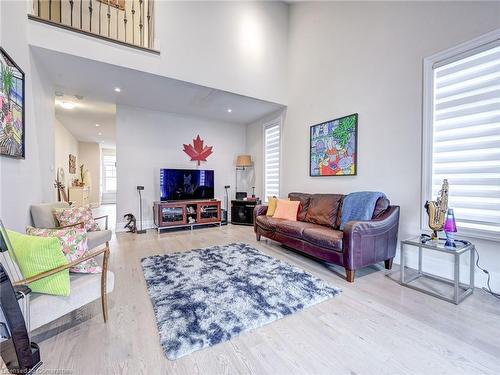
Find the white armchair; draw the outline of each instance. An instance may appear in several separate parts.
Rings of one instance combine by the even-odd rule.
[[[92,250],[84,257],[78,260],[28,278],[9,275],[14,286],[26,285],[72,267],[91,258],[97,258],[102,259],[102,266],[103,272],[99,274],[82,274],[70,273],[70,279],[71,291],[69,296],[57,296],[30,292],[28,299],[28,306],[25,316],[28,330],[31,331],[55,320],[97,299],[101,299],[104,322],[106,322],[108,317],[107,294],[114,290],[114,274],[108,270],[108,263],[110,251],[109,244],[111,237],[111,231],[107,230],[88,233],[89,246]],[[35,226],[47,228],[54,228],[56,223],[53,214],[53,209],[67,206],[67,204],[59,202],[57,203],[36,205],[31,207],[31,212]],[[2,263],[19,270],[13,256],[3,252]],[[9,244],[6,232],[2,229],[0,220],[0,235],[5,242]]]

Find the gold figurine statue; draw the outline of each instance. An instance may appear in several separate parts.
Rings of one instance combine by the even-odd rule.
[[[444,179],[441,190],[438,192],[438,196],[436,201],[427,201],[425,205],[426,210],[429,217],[429,228],[433,231],[431,237],[433,240],[438,238],[438,233],[436,232],[443,230],[444,225],[448,208],[448,193],[449,187],[447,179]]]

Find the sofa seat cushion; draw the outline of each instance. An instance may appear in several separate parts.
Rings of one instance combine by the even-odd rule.
[[[73,311],[101,297],[101,274],[71,274],[70,280],[71,286],[71,292],[68,297],[58,296],[54,296],[36,293],[32,293],[30,299],[30,312],[31,330],[35,329]],[[114,288],[114,275],[110,270],[107,273],[107,286],[106,284],[107,293],[111,293]]]
[[[256,224],[265,230],[270,231],[275,231],[277,226],[277,222],[278,223],[284,220],[283,219],[279,219],[272,217],[264,215],[261,215],[256,217]]]
[[[343,232],[326,227],[316,225],[314,228],[308,228],[304,229],[302,236],[304,240],[321,247],[331,249],[337,251],[342,251],[342,246]]]
[[[302,238],[304,230],[308,228],[313,228],[317,227],[317,225],[309,223],[297,221],[282,220],[276,224],[276,231],[284,235],[297,238]]]
[[[103,245],[107,242],[111,240],[112,235],[112,231],[110,230],[98,230],[100,231],[87,232],[88,244],[88,249],[93,249],[101,245]]]
[[[270,231],[276,231],[284,235],[298,238],[302,238],[303,230],[306,228],[314,228],[318,225],[304,222],[287,220],[283,219],[265,216],[262,216],[257,216],[256,221],[257,225],[265,230]]]

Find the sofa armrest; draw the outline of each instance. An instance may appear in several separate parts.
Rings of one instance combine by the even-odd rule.
[[[391,259],[395,256],[399,223],[399,214],[400,210],[399,206],[390,206],[384,213],[377,218],[367,221],[352,221],[347,223],[344,229],[343,238],[344,265],[347,270],[354,270],[372,264],[386,260]]]
[[[53,269],[45,271],[27,278],[12,283],[13,286],[27,285],[31,283],[53,275],[57,273],[65,270],[75,266],[90,259],[94,258],[101,254],[105,254],[106,262],[109,255],[109,248],[107,246],[103,248],[94,252],[88,254],[76,260],[63,265],[57,267]]]
[[[253,220],[254,226],[254,230],[257,234],[257,220],[256,220],[258,216],[266,215],[268,207],[267,205],[256,205],[254,209],[254,215]]]
[[[56,230],[61,229],[65,229],[73,227],[81,227],[79,228],[84,229],[85,227],[85,223],[83,222],[78,222],[78,223],[66,225],[64,226],[60,226],[52,228],[48,228],[51,229]]]
[[[268,206],[266,205],[256,205],[254,209],[254,215],[255,217],[263,215],[266,215],[267,213]]]

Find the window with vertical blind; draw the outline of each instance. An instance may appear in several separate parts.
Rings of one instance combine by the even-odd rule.
[[[449,54],[443,53],[432,61],[426,61],[427,65],[424,90],[427,94],[427,106],[424,99],[424,127],[427,121],[427,137],[424,130],[424,172],[431,176],[424,176],[426,200],[435,199],[444,178],[449,180],[449,207],[454,209],[458,227],[461,234],[500,240],[500,44],[499,35],[492,34],[489,38],[481,38],[457,49],[452,50]],[[426,152],[430,154],[426,169],[425,162]]]
[[[280,166],[281,144],[281,117],[272,122],[265,125],[264,128],[264,198],[267,203],[269,196],[279,196],[280,192]]]

